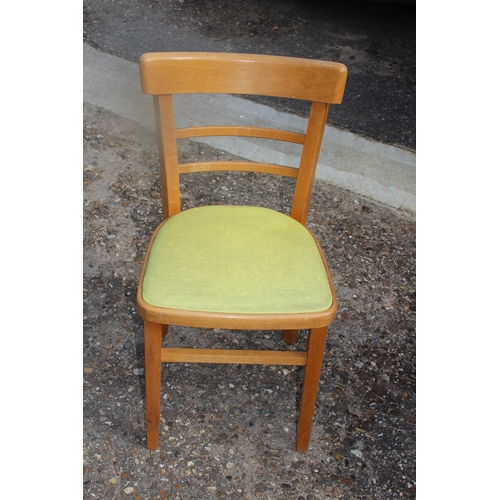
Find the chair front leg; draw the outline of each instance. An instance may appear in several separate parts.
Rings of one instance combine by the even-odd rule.
[[[160,413],[160,396],[161,374],[161,352],[163,325],[144,320],[145,363],[146,403],[147,441],[148,449],[153,450],[158,449],[159,445]]]
[[[305,369],[302,392],[301,404],[299,421],[297,439],[297,451],[306,451],[308,450],[316,400],[321,372],[322,364],[326,341],[328,327],[322,327],[309,330],[308,338],[307,362]]]

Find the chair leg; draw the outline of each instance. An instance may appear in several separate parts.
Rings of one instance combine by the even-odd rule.
[[[169,327],[169,325],[162,325],[162,337],[165,337],[167,335]]]
[[[159,445],[160,413],[160,395],[161,373],[161,350],[163,325],[144,320],[145,357],[146,402],[147,441],[148,449],[153,450],[158,449]]]
[[[315,406],[325,347],[328,327],[310,329],[308,337],[308,352],[303,383],[302,396],[297,438],[297,451],[307,451],[309,446],[310,435],[313,419]]]
[[[297,340],[298,336],[299,330],[285,330],[283,331],[284,335],[284,341],[289,344],[295,344]]]

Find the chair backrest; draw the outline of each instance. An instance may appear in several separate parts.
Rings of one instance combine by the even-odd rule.
[[[296,178],[296,184],[290,216],[305,225],[325,125],[330,104],[339,104],[342,100],[348,69],[341,63],[276,56],[217,53],[147,53],[142,55],[139,61],[142,92],[154,96],[155,111],[160,160],[163,206],[163,217],[166,218],[180,212],[180,196],[179,173],[219,170],[231,170],[259,172]],[[312,102],[306,133],[299,133],[269,128],[234,126],[197,126],[179,129],[175,129],[172,94],[215,93],[271,96],[304,100]],[[277,140],[302,144],[302,153],[299,168],[265,163],[220,161],[178,164],[177,139],[203,136],[243,136]]]

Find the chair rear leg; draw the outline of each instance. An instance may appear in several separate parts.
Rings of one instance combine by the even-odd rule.
[[[297,451],[307,451],[309,446],[310,435],[313,419],[315,406],[325,347],[328,327],[310,329],[308,337],[308,352],[303,383],[300,414],[299,421],[297,439]]]
[[[289,344],[295,344],[297,340],[299,332],[299,330],[285,330],[283,331],[284,335],[284,341]]]
[[[158,449],[159,445],[160,413],[160,395],[161,373],[161,352],[163,325],[144,320],[145,359],[146,402],[147,441],[148,449],[153,450]]]

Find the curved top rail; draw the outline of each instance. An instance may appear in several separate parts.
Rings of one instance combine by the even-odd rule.
[[[261,55],[197,52],[164,52],[143,54],[139,60],[142,90],[144,94],[159,95],[190,93],[215,93],[261,95],[291,98],[334,104],[339,104],[342,100],[348,70],[342,63],[290,57]]]

